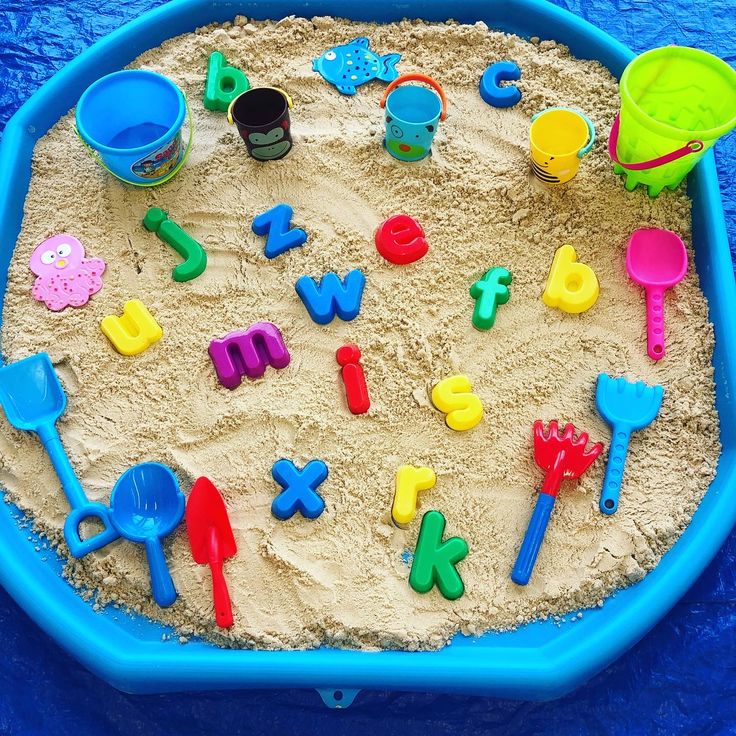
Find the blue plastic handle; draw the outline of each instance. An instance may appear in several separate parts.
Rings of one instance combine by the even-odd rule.
[[[617,511],[624,468],[628,450],[631,428],[625,424],[614,424],[612,430],[612,439],[599,506],[601,513],[611,515]]]
[[[173,604],[178,596],[170,573],[159,537],[149,537],[144,541],[150,572],[151,585],[155,602],[162,607],[167,607]]]
[[[526,585],[530,579],[555,501],[555,497],[545,493],[539,493],[537,501],[531,517],[511,575],[512,581],[519,585]]]
[[[37,433],[50,458],[72,510],[65,520],[64,529],[65,539],[73,557],[78,558],[105,546],[120,536],[110,520],[109,509],[100,503],[89,501],[72,467],[54,424],[50,423],[39,425]],[[80,526],[83,521],[90,518],[98,519],[103,528],[100,532],[86,539],[81,539]]]

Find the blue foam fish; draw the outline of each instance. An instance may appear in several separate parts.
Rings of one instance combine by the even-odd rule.
[[[374,79],[390,82],[399,77],[395,66],[401,58],[400,54],[395,53],[379,56],[369,48],[370,43],[368,38],[359,37],[344,45],[332,48],[313,61],[313,70],[319,72],[324,79],[335,86],[339,92],[348,95],[355,95],[357,87]]]

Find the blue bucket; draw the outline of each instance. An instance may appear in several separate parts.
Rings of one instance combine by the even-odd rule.
[[[388,85],[380,105],[385,108],[385,125],[386,131],[384,145],[390,154],[401,161],[412,162],[422,160],[431,153],[431,146],[440,120],[444,120],[446,116],[446,99],[441,87],[434,79],[422,74],[407,74],[399,77]],[[432,89],[412,85],[403,87],[398,86],[408,81],[420,81],[430,85]]]
[[[189,115],[189,141],[185,150],[182,145],[181,130],[187,110],[184,94],[171,80],[154,72],[142,70],[123,70],[103,77],[91,85],[80,97],[76,110],[77,133],[101,165],[116,177],[128,183],[140,186],[150,186],[162,183],[176,174],[185,161],[191,147],[193,128]]]

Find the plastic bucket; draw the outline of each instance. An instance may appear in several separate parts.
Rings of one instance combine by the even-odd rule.
[[[595,141],[595,130],[593,124],[583,113],[567,108],[550,108],[532,116],[530,130],[530,148],[533,172],[538,179],[547,184],[555,184],[568,182],[577,174],[581,158],[590,151]]]
[[[736,126],[736,71],[720,59],[702,50],[686,47],[668,46],[643,53],[630,62],[623,72],[620,83],[621,109],[612,129],[609,141],[609,151],[617,173],[626,173],[626,188],[632,191],[639,183],[647,185],[650,196],[656,196],[664,187],[675,188],[719,137],[727,133]]]
[[[230,104],[227,115],[229,124],[235,124],[241,137],[245,143],[249,154],[256,160],[263,161],[280,159],[287,155],[293,146],[291,135],[290,116],[289,112],[293,105],[291,98],[287,93],[279,88],[269,87],[251,88],[237,97]]]
[[[103,166],[111,173],[125,182],[141,186],[151,186],[168,180],[181,168],[190,150],[193,132],[190,117],[190,139],[185,151],[182,146],[181,129],[188,109],[183,93],[171,80],[154,72],[142,70],[123,70],[103,77],[91,85],[81,96],[76,109],[77,132]]]
[[[408,74],[399,77],[388,85],[380,104],[385,110],[385,136],[384,145],[390,154],[401,161],[412,162],[421,160],[431,153],[431,146],[440,120],[444,120],[446,116],[446,101],[444,93],[440,85],[430,77],[420,74]],[[414,85],[399,86],[409,81],[422,81],[434,88],[428,89]]]

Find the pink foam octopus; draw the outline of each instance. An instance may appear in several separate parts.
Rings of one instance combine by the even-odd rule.
[[[31,291],[34,298],[39,301],[43,301],[50,310],[59,311],[69,306],[80,307],[86,304],[91,296],[102,288],[102,275],[106,267],[106,262],[98,258],[85,258],[85,248],[78,239],[68,234],[63,233],[47,239],[36,247],[30,258],[30,269],[37,277]]]

